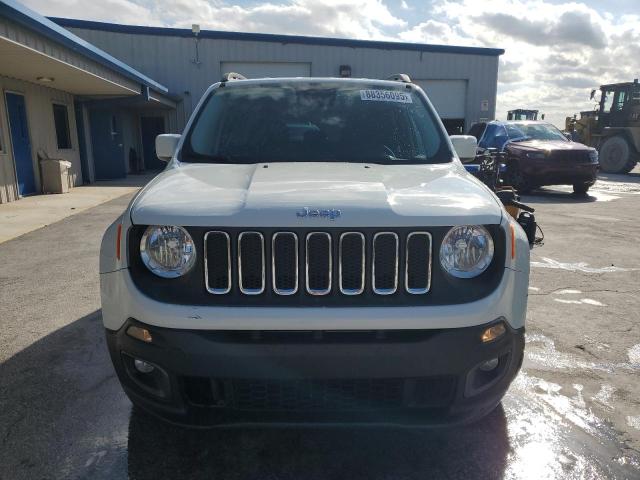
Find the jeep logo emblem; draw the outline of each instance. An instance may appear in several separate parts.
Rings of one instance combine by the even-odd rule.
[[[299,218],[328,218],[333,221],[341,216],[341,210],[337,209],[317,209],[306,207],[304,207],[296,212],[296,216]]]

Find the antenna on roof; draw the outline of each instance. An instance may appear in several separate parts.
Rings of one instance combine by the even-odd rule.
[[[221,82],[233,81],[240,80],[246,80],[246,77],[238,73],[232,72],[228,72],[222,75]]]
[[[395,74],[388,77],[387,78],[386,80],[395,81],[406,83],[412,83],[411,79],[410,79],[409,75],[402,73],[398,73],[400,74]]]

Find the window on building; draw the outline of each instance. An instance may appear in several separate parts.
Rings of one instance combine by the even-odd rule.
[[[66,105],[54,104],[53,107],[54,118],[56,133],[58,149],[72,149],[71,143],[68,110]]]

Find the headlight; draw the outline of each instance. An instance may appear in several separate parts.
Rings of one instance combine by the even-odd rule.
[[[473,278],[485,271],[493,259],[494,245],[490,233],[482,226],[459,226],[451,228],[444,238],[440,250],[440,262],[445,271],[456,278]]]
[[[177,226],[149,226],[142,236],[140,244],[140,254],[143,262],[150,271],[163,278],[175,278],[183,275],[189,271],[195,263],[196,257],[196,251],[192,238],[184,228]]]
[[[591,161],[595,162],[599,160],[599,155],[597,150],[593,150],[589,152],[589,157]]]

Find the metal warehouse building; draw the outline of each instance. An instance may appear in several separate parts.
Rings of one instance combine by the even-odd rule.
[[[133,26],[56,18],[47,19],[12,0],[0,0],[0,123],[0,203],[42,191],[41,161],[47,157],[70,161],[70,182],[73,186],[104,179],[122,178],[131,173],[162,168],[162,164],[155,158],[154,139],[158,133],[181,132],[203,92],[227,71],[239,72],[249,78],[294,76],[351,77],[385,78],[394,73],[406,73],[427,92],[450,134],[465,131],[473,122],[494,117],[499,56],[505,51],[498,49],[229,32]]]

